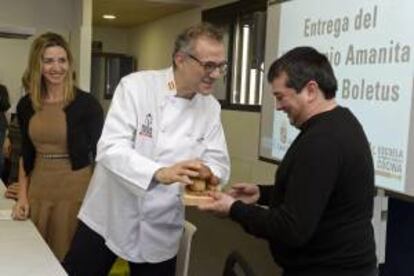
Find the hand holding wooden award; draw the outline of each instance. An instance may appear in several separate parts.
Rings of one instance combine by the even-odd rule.
[[[199,177],[195,178],[191,178],[194,183],[190,185],[186,185],[183,197],[183,203],[188,206],[195,206],[206,203],[210,202],[214,199],[208,195],[209,192],[218,190],[219,186],[218,187],[219,181],[216,175],[215,177],[209,168],[203,165],[199,172]]]

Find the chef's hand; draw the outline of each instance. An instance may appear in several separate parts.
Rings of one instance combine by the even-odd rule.
[[[201,164],[201,168],[198,170],[199,174],[198,178],[199,178],[206,181],[207,185],[211,188],[213,188],[213,189],[219,185],[219,178],[213,174],[210,168],[202,163]]]
[[[166,167],[161,168],[155,172],[154,176],[155,180],[166,185],[171,184],[176,182],[180,182],[186,185],[190,185],[194,183],[190,178],[200,177],[200,169],[204,174],[205,172],[202,166],[204,166],[200,160],[188,160],[173,164],[172,166]]]

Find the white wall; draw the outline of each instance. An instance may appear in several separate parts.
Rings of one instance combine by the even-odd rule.
[[[222,110],[222,120],[230,154],[231,160],[231,183],[236,182],[251,182],[261,184],[273,184],[276,165],[264,162],[258,160],[260,117],[260,113],[254,112],[245,112],[230,110]]]
[[[93,41],[101,41],[103,45],[103,52],[117,53],[124,54],[128,54],[130,46],[129,45],[130,33],[129,29],[125,28],[121,28],[99,27],[93,27]]]
[[[0,83],[4,84],[8,88],[10,99],[12,104],[16,103],[20,95],[20,80],[27,62],[27,58],[31,40],[8,40],[0,38]]]
[[[172,58],[171,55],[175,38],[182,30],[191,25],[201,21],[201,8],[197,8],[169,16],[156,21],[147,23],[131,30],[130,52],[136,57],[139,70],[164,68],[171,65]]]
[[[74,64],[77,75],[76,82],[77,86],[85,91],[90,91],[91,64],[92,30],[92,0],[72,0],[74,4],[73,26],[70,32],[69,42],[71,47],[74,58]]]

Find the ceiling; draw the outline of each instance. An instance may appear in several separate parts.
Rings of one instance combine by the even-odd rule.
[[[93,0],[93,26],[116,27],[131,27],[139,25],[146,22],[155,20],[159,18],[190,9],[194,8],[201,5],[202,0]],[[112,14],[118,17],[113,20],[106,20],[101,17],[105,14]]]

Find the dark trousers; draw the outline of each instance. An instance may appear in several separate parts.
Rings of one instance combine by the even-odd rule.
[[[117,256],[106,246],[103,238],[88,227],[84,223],[80,221],[77,230],[73,239],[71,247],[63,262],[63,266],[68,274],[71,276],[107,276],[112,266],[116,260]],[[130,272],[131,276],[175,276],[176,258],[175,257],[166,261],[158,263],[135,263],[129,262]]]

